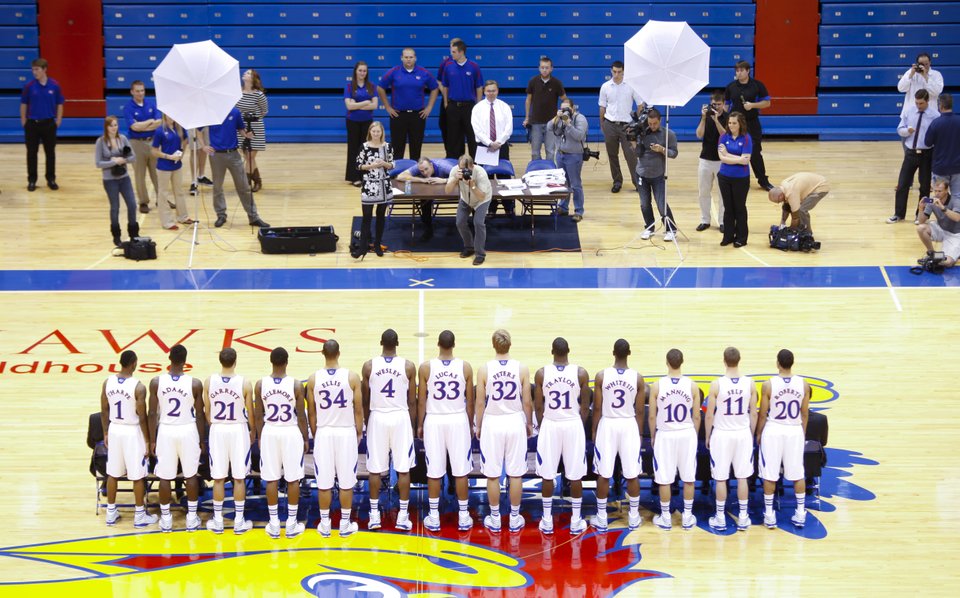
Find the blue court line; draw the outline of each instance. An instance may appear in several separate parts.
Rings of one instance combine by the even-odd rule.
[[[125,291],[254,290],[355,290],[410,289],[639,289],[673,288],[684,289],[845,288],[882,288],[886,285],[879,266],[853,266],[849,267],[740,267],[666,268],[533,268],[511,269],[483,268],[318,269],[152,270],[0,270],[0,292]],[[926,273],[918,276],[910,273],[908,267],[886,267],[892,285],[896,287],[933,287],[960,286],[960,271],[937,275]]]

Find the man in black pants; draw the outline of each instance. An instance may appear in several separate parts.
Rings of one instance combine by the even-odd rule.
[[[482,98],[483,80],[479,66],[465,57],[466,45],[463,41],[451,43],[451,61],[445,63],[441,72],[440,80],[447,120],[446,157],[458,158],[464,154],[465,141],[471,157],[476,155],[476,139],[471,123],[473,105]]]
[[[24,130],[27,149],[28,191],[35,191],[38,177],[38,153],[40,144],[43,144],[46,160],[45,177],[49,188],[56,191],[59,187],[56,182],[56,160],[55,151],[57,130],[62,122],[64,97],[58,83],[47,76],[48,62],[41,57],[32,61],[32,72],[34,79],[24,87],[21,98],[20,113],[21,124]]]
[[[425,129],[426,119],[431,112],[438,93],[438,85],[432,74],[422,67],[416,66],[416,52],[411,48],[404,48],[401,55],[402,65],[392,68],[380,78],[377,88],[378,94],[390,117],[391,144],[395,160],[403,158],[408,139],[410,143],[410,159],[419,160]],[[391,92],[388,98],[387,89]],[[429,92],[428,100],[425,92]]]
[[[908,197],[915,176],[919,170],[919,198],[930,196],[932,173],[933,149],[925,143],[925,137],[930,125],[940,115],[937,108],[929,105],[929,92],[925,89],[920,89],[915,94],[914,105],[906,107],[902,114],[897,130],[902,142],[904,154],[895,194],[895,213],[885,221],[892,224],[905,220],[907,211]],[[919,217],[919,204],[914,217]]]
[[[773,188],[766,174],[765,167],[761,151],[762,129],[759,119],[760,115],[759,110],[768,108],[771,104],[769,93],[762,82],[750,76],[751,64],[745,61],[740,61],[735,64],[735,79],[725,88],[725,97],[728,113],[739,111],[746,116],[747,130],[752,140],[753,150],[751,157],[751,165],[760,187],[768,191]]]

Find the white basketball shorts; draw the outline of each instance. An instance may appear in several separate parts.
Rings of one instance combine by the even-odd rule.
[[[336,480],[340,489],[351,489],[357,484],[358,446],[356,428],[352,427],[318,427],[314,441],[314,448],[313,453],[315,468],[315,475],[318,489],[327,490],[333,487]]]
[[[389,471],[391,453],[393,458],[393,465],[396,472],[403,473],[409,472],[415,461],[414,442],[412,426],[408,411],[393,411],[387,412],[371,411],[366,431],[367,460],[366,462],[367,470],[372,473],[384,473]]]
[[[471,450],[472,432],[465,412],[451,414],[427,414],[424,423],[424,437],[425,453],[427,461],[427,477],[437,479],[444,477],[446,470],[446,460],[449,455],[452,473],[456,477],[463,477],[469,474],[473,468]]]
[[[553,420],[545,419],[541,426],[537,441],[537,475],[542,478],[551,480],[557,477],[561,457],[563,461],[565,476],[568,480],[581,480],[586,474],[586,452],[585,433],[582,421],[578,419]]]
[[[783,466],[784,479],[788,481],[795,481],[804,479],[803,457],[805,440],[802,426],[768,423],[763,430],[760,445],[760,453],[759,474],[762,479],[768,481],[777,481],[780,476],[780,466]]]
[[[300,430],[297,426],[278,426],[264,425],[260,440],[260,471],[262,480],[268,482],[278,481],[282,477],[288,482],[296,482],[303,478],[304,442]]]
[[[636,419],[631,417],[621,418],[602,417],[598,425],[594,448],[594,467],[598,476],[609,478],[613,477],[616,455],[620,456],[623,475],[625,479],[633,479],[639,476],[641,469],[640,453],[641,445],[640,432]]]
[[[156,447],[157,463],[155,469],[156,476],[162,480],[176,480],[179,461],[184,478],[191,478],[197,474],[201,454],[199,436],[196,425],[192,423],[179,425],[160,424],[158,429]]]
[[[525,421],[523,413],[500,415],[484,415],[479,444],[483,475],[488,478],[499,478],[505,471],[507,476],[514,477],[522,477],[527,471],[526,455],[527,451],[527,438]]]
[[[126,476],[128,480],[133,481],[143,479],[147,474],[148,460],[146,456],[146,445],[140,425],[135,425],[111,423],[108,429],[107,446],[107,473],[109,477],[120,478]]]
[[[250,440],[250,434],[246,423],[230,423],[224,424],[218,423],[210,426],[209,443],[210,467],[211,477],[216,480],[226,479],[232,471],[232,478],[242,480],[249,474],[251,449]]]
[[[658,431],[655,438],[654,451],[654,462],[655,482],[660,485],[673,484],[679,471],[680,480],[686,483],[691,483],[695,482],[697,445],[698,441],[696,432],[692,427],[687,429]]]
[[[731,464],[734,470],[734,476],[738,479],[744,479],[750,477],[753,473],[753,436],[748,427],[740,430],[733,430],[713,429],[710,441],[710,453],[712,477],[718,481],[725,481],[729,479]]]

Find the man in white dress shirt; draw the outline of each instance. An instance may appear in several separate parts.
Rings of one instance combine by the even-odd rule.
[[[600,119],[613,181],[611,192],[618,193],[622,187],[623,180],[619,157],[619,148],[622,148],[634,187],[637,187],[636,154],[625,133],[625,127],[629,124],[634,106],[643,107],[644,101],[624,80],[624,64],[620,61],[615,61],[611,68],[612,77],[601,86],[599,94]]]
[[[497,82],[493,80],[486,80],[483,89],[485,100],[477,103],[472,109],[471,122],[478,148],[482,146],[491,152],[499,151],[499,159],[509,160],[509,139],[513,131],[513,115],[510,106],[498,98],[499,88]],[[503,200],[504,208],[507,214],[511,215],[515,214],[515,200]],[[500,200],[494,200],[491,213],[495,213]]]
[[[915,63],[910,66],[901,77],[898,83],[898,91],[905,93],[901,117],[913,105],[917,90],[924,89],[928,91],[930,104],[936,106],[938,97],[944,87],[944,81],[940,72],[932,68],[930,55],[922,51],[917,57]]]
[[[914,104],[903,112],[897,130],[902,142],[904,154],[895,194],[895,213],[886,220],[891,224],[905,220],[909,193],[914,181],[914,177],[919,170],[919,198],[929,197],[932,173],[933,150],[925,141],[926,132],[930,125],[940,114],[936,107],[929,103],[930,92],[920,88],[915,95]],[[919,213],[919,204],[915,216]]]

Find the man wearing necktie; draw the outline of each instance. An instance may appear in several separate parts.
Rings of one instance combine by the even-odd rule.
[[[499,151],[499,158],[503,160],[509,160],[509,139],[513,131],[513,118],[512,111],[509,105],[503,101],[498,99],[499,88],[497,82],[493,80],[486,80],[483,89],[485,100],[474,105],[471,115],[471,123],[478,146],[482,146],[491,152]],[[504,209],[509,215],[514,213],[515,200],[504,200]],[[491,214],[496,212],[497,200],[491,206]]]
[[[925,134],[931,123],[940,116],[937,108],[929,104],[929,91],[920,88],[915,94],[915,103],[903,112],[897,131],[902,140],[904,152],[904,156],[895,193],[895,213],[885,221],[891,224],[905,220],[909,192],[915,175],[919,169],[919,198],[927,197],[930,192],[933,153],[930,146],[925,143]]]

